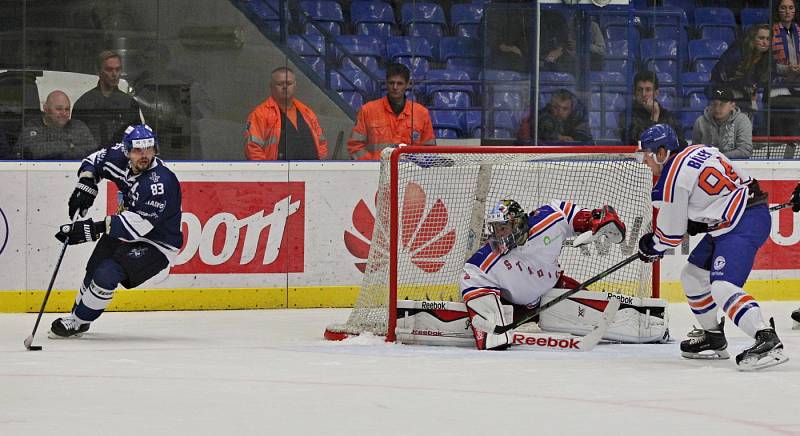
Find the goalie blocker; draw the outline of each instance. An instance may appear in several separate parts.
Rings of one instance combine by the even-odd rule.
[[[624,343],[664,343],[669,340],[667,303],[664,299],[642,298],[603,292],[579,291],[569,298],[540,313],[538,326],[545,334],[531,334],[527,324],[513,332],[516,336],[509,333],[511,345],[532,345],[537,348],[564,349],[580,348],[579,342],[582,338],[573,335],[583,336],[592,332],[601,321],[603,310],[611,297],[620,302],[619,312],[609,321],[608,328],[601,337],[605,340]],[[475,347],[475,342],[465,304],[457,302],[399,300],[397,306],[397,324],[396,335],[398,342],[412,344]],[[543,296],[542,303],[550,301],[568,290],[554,289]],[[513,320],[513,306],[503,305],[504,318]]]

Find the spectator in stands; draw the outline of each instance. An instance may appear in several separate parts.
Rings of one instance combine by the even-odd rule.
[[[744,36],[736,41],[724,52],[711,72],[711,83],[718,85],[725,85],[731,89],[741,110],[747,113],[752,117],[752,113],[758,109],[758,104],[756,100],[758,88],[768,85],[770,72],[769,47],[770,29],[767,23],[750,27]]]
[[[583,142],[592,141],[591,131],[588,123],[587,114],[584,106],[573,93],[565,89],[560,89],[554,93],[544,110],[540,112],[537,122],[538,141],[571,142]],[[518,141],[528,144],[532,142],[530,122],[530,113],[521,122],[517,135]]]
[[[390,62],[386,70],[386,82],[387,96],[364,104],[358,113],[356,122],[347,145],[351,158],[357,160],[379,160],[382,149],[402,143],[412,145],[435,145],[436,143],[431,120],[427,109],[420,104],[407,100],[406,93],[410,85],[410,71],[405,65]]]
[[[772,38],[772,56],[775,63],[773,82],[769,95],[770,109],[770,136],[800,136],[800,117],[797,111],[800,107],[800,26],[796,23],[797,0],[781,0],[774,2],[773,13]]]
[[[634,76],[634,99],[631,111],[632,119],[629,127],[624,111],[620,115],[621,137],[626,144],[633,145],[637,144],[641,133],[650,126],[661,123],[670,125],[677,134],[681,144],[685,144],[680,124],[669,110],[661,106],[657,99],[659,95],[659,83],[656,73],[649,71],[641,71]]]
[[[67,95],[58,89],[48,95],[43,106],[43,113],[41,117],[28,117],[25,121],[18,142],[12,151],[12,157],[19,159],[48,160],[68,160],[73,159],[80,160],[97,149],[96,143],[87,126],[81,120],[70,120],[70,101]]]
[[[278,67],[272,71],[270,84],[271,96],[255,108],[249,115],[245,132],[245,154],[248,160],[322,160],[327,157],[328,144],[316,115],[310,108],[294,97],[296,86],[295,75],[292,69],[285,67]]]
[[[122,62],[119,54],[109,49],[99,54],[97,63],[99,80],[97,86],[83,94],[75,103],[73,110],[73,118],[82,121],[88,126],[96,141],[101,147],[115,144],[123,137],[125,129],[130,125],[142,124],[138,103],[129,95],[122,91],[118,87],[122,71]]]
[[[591,16],[582,23],[588,24],[590,33],[589,49],[590,57],[590,68],[594,71],[602,71],[606,52],[606,42],[603,33],[595,16]],[[576,13],[571,23],[570,32],[568,36],[567,51],[577,58],[577,38],[582,32],[580,19],[581,15]]]
[[[694,124],[693,131],[693,144],[702,144],[717,147],[727,158],[750,158],[753,150],[752,137],[752,124],[750,120],[735,104],[733,92],[727,87],[713,87],[710,92],[709,99],[709,104],[702,116],[698,117]]]
[[[533,19],[531,9],[514,7],[503,8],[495,4],[491,9],[485,9],[484,16],[486,33],[487,63],[492,69],[517,71],[528,75],[534,66],[531,57],[531,23]],[[561,18],[565,26],[567,23]],[[506,1],[501,3],[514,3]]]
[[[554,10],[542,9],[540,13],[540,70],[545,71],[565,72],[572,74],[576,73],[577,60],[575,49],[575,34],[571,32],[566,19],[558,10]]]

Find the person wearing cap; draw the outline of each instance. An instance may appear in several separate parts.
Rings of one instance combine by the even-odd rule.
[[[702,144],[718,148],[727,158],[742,159],[750,158],[753,150],[752,139],[752,124],[748,116],[744,114],[736,104],[733,91],[726,87],[711,87],[709,94],[709,104],[706,108],[703,115],[696,119],[693,129],[693,144]]]

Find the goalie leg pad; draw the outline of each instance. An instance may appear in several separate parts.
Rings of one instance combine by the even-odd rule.
[[[545,332],[559,332],[585,335],[590,332],[599,321],[609,299],[614,298],[622,304],[613,320],[609,320],[608,330],[603,334],[603,339],[625,343],[644,343],[667,342],[669,338],[667,302],[661,299],[642,298],[602,292],[580,291],[569,298],[540,313],[539,327]],[[552,300],[567,290],[554,288],[542,297],[542,304]]]
[[[471,325],[475,339],[476,347],[480,350],[499,350],[507,348],[511,342],[508,332],[500,334],[493,334],[495,326],[504,326],[510,323],[504,313],[502,305],[499,296],[493,293],[489,293],[480,295],[465,302],[471,322]]]

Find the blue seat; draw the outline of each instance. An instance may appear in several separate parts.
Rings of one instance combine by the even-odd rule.
[[[735,17],[731,9],[720,7],[700,7],[695,9],[695,26],[703,39],[709,38],[716,39],[721,39],[729,42],[736,38],[735,37],[737,26]]]
[[[481,70],[481,60],[472,58],[451,58],[446,62],[445,67],[448,69],[454,69],[464,71],[468,73],[472,77],[476,77],[480,74]]]
[[[710,80],[710,73],[706,72],[684,72],[681,76],[682,94],[686,99],[688,104],[691,106],[691,102],[695,94],[699,94],[705,97],[705,88]]]
[[[478,110],[474,110],[472,111],[468,111],[464,114],[465,130],[465,136],[474,138],[477,137],[481,137],[481,131],[483,112]]]
[[[704,60],[699,60],[694,63],[694,72],[704,72],[711,73],[718,60],[716,59],[702,59]]]
[[[480,34],[480,25],[483,15],[484,8],[483,4],[473,4],[452,4],[450,11],[451,25],[453,35],[458,36],[478,38]]]
[[[256,0],[242,3],[247,11],[255,16],[256,20],[256,24],[260,22],[271,32],[276,34],[280,32],[281,17],[279,0]],[[283,14],[285,18],[285,23],[291,23],[290,9],[286,7]]]
[[[394,11],[391,5],[381,1],[376,0],[374,1],[359,2],[351,6],[350,11],[352,24],[356,34],[363,35],[386,37],[391,36],[395,31],[396,23]]]
[[[486,80],[487,82],[502,81],[510,81],[521,80],[522,76],[518,71],[487,69],[482,71],[480,75],[482,79]]]
[[[442,87],[428,95],[429,107],[434,108],[461,109],[466,109],[472,106],[470,95],[469,93],[462,90],[448,90]]]
[[[605,111],[607,112],[593,111],[589,111],[589,125],[595,140],[619,140],[618,124],[619,112]]]
[[[629,56],[629,51],[628,49],[629,45],[628,41],[623,40],[619,41],[606,41],[606,56],[604,57],[603,70],[608,71],[621,72],[627,75],[631,72],[638,58],[635,56]],[[638,52],[634,51],[630,53],[630,54],[634,54]]]
[[[376,91],[376,86],[374,82],[367,73],[359,70],[346,70],[331,70],[329,76],[331,89],[338,92],[343,91],[360,93],[364,97],[371,97]]]
[[[627,95],[623,92],[593,92],[591,93],[589,109],[593,111],[599,111],[603,110],[614,111],[624,111],[628,101]]]
[[[432,40],[443,37],[446,33],[447,24],[444,11],[440,5],[435,3],[418,2],[404,2],[401,7],[401,21],[406,34],[410,36],[420,36],[428,38]]]
[[[449,60],[455,58],[460,58],[471,59],[476,62],[480,62],[481,56],[481,49],[480,42],[477,38],[461,37],[442,37],[439,42],[439,61],[445,63]]]
[[[663,107],[672,112],[679,110],[681,106],[681,100],[678,96],[677,88],[671,87],[659,86],[659,94],[656,99],[661,105]]]
[[[365,65],[369,70],[373,70],[379,66],[385,56],[385,49],[383,39],[377,36],[359,35],[340,35],[335,40],[342,50],[337,55],[337,59],[342,69],[360,69],[347,55],[347,53]]]
[[[696,120],[703,115],[703,111],[683,111],[680,115],[680,121],[684,129],[684,134],[686,139],[688,140],[692,138],[693,127]]]
[[[341,92],[337,92],[349,106],[351,106],[356,112],[360,109],[364,102],[364,98],[360,93],[352,91],[345,91]]]
[[[692,92],[688,94],[687,99],[688,103],[688,107],[693,110],[699,110],[701,111],[706,108],[708,104],[708,100],[704,92],[702,91],[700,92]]]
[[[689,64],[693,66],[698,60],[707,60],[709,59],[718,60],[728,47],[728,43],[722,40],[708,39],[702,39],[700,40],[693,40],[689,42],[688,49],[688,58]]]
[[[770,20],[769,8],[744,8],[740,10],[740,17],[742,30],[747,30],[750,26],[758,24],[768,24]]]
[[[472,84],[458,83],[471,80],[467,71],[451,69],[434,69],[429,70],[422,85],[429,96],[436,91],[461,91],[470,94],[471,96],[476,95],[475,88]],[[421,82],[418,79],[417,84]]]
[[[322,34],[309,22],[311,22],[335,35],[341,35],[344,22],[344,16],[341,6],[337,1],[331,0],[302,0],[299,5],[299,21],[303,28],[303,33],[308,34]]]
[[[289,35],[287,41],[287,46],[301,57],[321,78],[325,78],[325,42],[324,37],[315,35]]]
[[[411,71],[413,77],[423,77],[430,68],[430,63],[433,59],[432,51],[428,42],[424,37],[389,37],[386,41],[386,47],[387,57],[390,61],[400,63],[406,65]]]
[[[643,39],[640,46],[642,63],[647,70],[664,73],[668,73],[673,78],[678,77],[680,70],[680,65],[678,55],[678,41],[669,39]]]
[[[464,136],[463,130],[464,128],[464,112],[460,111],[440,110],[432,110],[429,112],[433,128],[438,130],[437,137],[441,137],[456,138]]]
[[[694,25],[694,13],[696,0],[662,0],[662,4],[661,7],[665,9],[676,10],[680,10],[684,12],[690,26]]]
[[[625,86],[626,84],[625,76],[622,72],[614,71],[592,71],[590,74],[590,81],[593,86],[600,85],[618,85]]]

